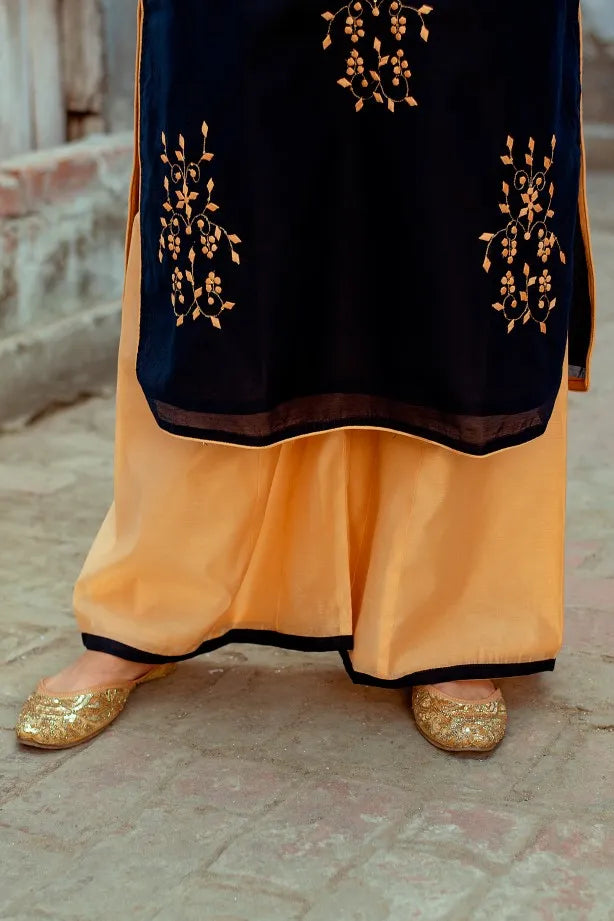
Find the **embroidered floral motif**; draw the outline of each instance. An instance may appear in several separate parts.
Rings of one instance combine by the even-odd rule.
[[[507,138],[507,154],[501,157],[503,164],[515,170],[512,185],[505,181],[502,186],[504,201],[499,204],[500,211],[509,218],[504,228],[495,233],[485,233],[479,238],[488,244],[483,266],[488,273],[495,259],[503,266],[500,291],[501,300],[492,304],[493,308],[502,313],[506,320],[509,334],[517,324],[525,324],[532,320],[538,324],[542,333],[546,333],[548,317],[556,305],[556,297],[552,297],[552,277],[548,268],[553,252],[557,251],[561,263],[566,264],[566,257],[556,236],[548,224],[555,213],[553,206],[555,187],[553,182],[547,183],[547,176],[553,165],[556,139],[553,135],[550,154],[543,157],[543,168],[535,169],[535,141],[530,137],[525,158],[526,166],[521,167],[516,164],[513,151],[514,138]],[[541,263],[541,268],[535,268],[536,263]]]
[[[356,100],[355,109],[360,112],[366,102],[371,100],[386,105],[391,112],[395,112],[395,105],[403,102],[411,106],[419,105],[410,90],[411,72],[405,50],[401,43],[405,41],[409,24],[415,19],[416,26],[420,26],[420,37],[424,42],[428,42],[429,32],[426,18],[434,8],[427,5],[415,7],[398,0],[351,0],[334,13],[328,12],[321,14],[328,23],[328,29],[323,44],[325,50],[334,43],[336,27],[343,19],[345,36],[351,45],[346,60],[346,75],[337,81],[341,86],[350,90]],[[377,33],[389,32],[395,45],[389,52],[383,50],[383,42]],[[384,10],[387,14],[388,22],[382,22]]]
[[[161,161],[168,166],[169,173],[164,180],[166,199],[163,205],[166,216],[161,217],[162,228],[159,246],[159,260],[163,263],[166,253],[174,265],[171,277],[170,298],[179,327],[189,315],[196,321],[200,316],[207,317],[215,328],[221,328],[220,318],[223,312],[234,307],[234,303],[224,299],[221,277],[214,271],[206,272],[200,264],[203,259],[214,260],[222,248],[227,248],[234,263],[239,264],[240,258],[236,248],[242,242],[236,234],[231,234],[211,217],[220,207],[211,199],[215,184],[211,177],[204,186],[203,166],[215,156],[206,150],[208,126],[202,123],[203,151],[199,161],[187,161],[184,136],[179,135],[178,148],[171,157],[165,136],[162,132],[163,151]]]

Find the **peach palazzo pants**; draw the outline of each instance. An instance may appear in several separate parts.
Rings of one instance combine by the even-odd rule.
[[[129,249],[119,360],[114,502],[91,549],[75,589],[75,613],[87,647],[147,663],[185,658],[240,640],[308,650],[338,649],[354,681],[392,686],[476,677],[501,677],[551,669],[563,640],[563,555],[566,467],[566,374],[547,433],[528,444],[482,458],[471,457],[410,436],[376,430],[337,430],[257,449],[198,442],[166,434],[155,423],[136,378],[140,282],[140,239],[137,213]]]

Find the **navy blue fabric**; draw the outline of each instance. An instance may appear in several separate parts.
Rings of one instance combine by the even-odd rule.
[[[136,373],[159,425],[180,435],[249,444],[268,444],[296,434],[356,423],[414,432],[471,453],[484,453],[542,434],[560,386],[572,301],[579,328],[571,331],[572,363],[584,368],[589,335],[586,254],[576,224],[580,162],[578,0],[517,0],[512,5],[489,0],[433,0],[428,43],[421,40],[410,13],[403,43],[412,69],[411,89],[418,106],[398,104],[393,112],[371,100],[356,113],[352,93],[338,84],[351,49],[341,23],[328,50],[321,47],[328,25],[320,14],[343,5],[336,0],[145,0],[140,86],[142,281],[141,330]],[[514,137],[514,156],[522,164],[530,137],[534,139],[536,163],[549,155],[552,135],[558,140],[547,181],[555,184],[553,228],[568,259],[548,261],[556,305],[548,317],[545,335],[533,320],[512,329],[492,304],[500,299],[500,279],[508,268],[500,258],[485,273],[483,232],[497,232],[508,220],[500,211],[502,183],[514,177],[502,162],[508,136]],[[223,297],[236,305],[221,314],[219,330],[204,315],[178,325],[170,302],[174,263],[167,249],[158,255],[168,165],[161,160],[163,131],[172,152],[183,135],[187,160],[200,158],[203,120],[208,123],[207,149],[215,154],[202,173],[214,179],[215,220],[241,240],[237,265],[223,238],[212,261],[196,247],[195,273],[202,281],[212,269],[223,280]],[[465,434],[496,415],[500,423],[473,440]],[[269,413],[283,405],[296,408],[277,425],[269,425]],[[369,413],[357,411],[356,395],[372,397]],[[542,273],[531,243],[531,274]],[[366,28],[373,29],[371,12],[365,9]],[[429,419],[446,418],[446,431]],[[321,413],[329,394],[332,408]]]

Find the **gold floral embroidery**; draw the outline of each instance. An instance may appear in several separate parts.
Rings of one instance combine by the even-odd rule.
[[[488,244],[483,266],[488,273],[495,258],[503,265],[500,292],[502,298],[491,306],[502,313],[507,321],[508,334],[512,331],[517,323],[525,324],[532,320],[538,324],[542,333],[546,333],[548,317],[556,305],[556,297],[552,297],[552,278],[548,266],[553,253],[556,249],[561,263],[566,264],[566,258],[558,239],[548,223],[555,213],[553,206],[555,187],[553,182],[547,183],[547,176],[553,165],[556,138],[552,136],[550,154],[543,157],[543,168],[535,169],[535,141],[530,137],[524,167],[517,166],[513,154],[514,138],[507,138],[507,154],[501,157],[503,164],[515,170],[512,185],[504,181],[502,187],[505,200],[499,204],[501,212],[510,217],[504,228],[495,233],[485,233],[479,238]],[[537,263],[541,263],[541,269],[531,268]]]
[[[411,72],[405,50],[401,44],[405,40],[410,20],[416,18],[416,25],[420,24],[420,38],[427,43],[429,36],[426,17],[433,11],[433,7],[426,5],[415,7],[398,0],[351,0],[334,13],[326,12],[321,15],[328,23],[328,30],[323,43],[324,49],[330,48],[334,40],[333,28],[340,18],[344,16],[344,32],[353,47],[346,58],[346,75],[337,81],[341,86],[351,91],[356,100],[355,111],[360,111],[369,99],[386,106],[393,113],[396,103],[404,102],[411,106],[419,105],[410,90]],[[378,21],[383,10],[388,14],[388,25],[382,23],[381,30],[388,29],[396,46],[388,53],[384,52],[382,39],[375,34],[371,45],[371,32],[365,21],[369,16]]]
[[[239,264],[240,258],[236,248],[242,241],[236,234],[231,234],[211,217],[220,207],[211,199],[215,184],[211,177],[204,186],[203,165],[215,157],[207,149],[208,125],[202,123],[203,151],[198,161],[187,161],[184,137],[180,134],[174,156],[170,156],[166,136],[162,133],[163,152],[160,159],[170,169],[164,180],[166,199],[163,205],[166,216],[161,217],[162,229],[159,244],[159,258],[162,263],[166,253],[175,264],[171,278],[171,300],[178,327],[190,314],[195,321],[201,316],[207,317],[215,328],[221,328],[220,318],[223,312],[234,307],[234,303],[224,299],[222,281],[216,271],[205,272],[200,266],[202,259],[212,260],[217,257],[221,247],[227,247],[233,262]]]

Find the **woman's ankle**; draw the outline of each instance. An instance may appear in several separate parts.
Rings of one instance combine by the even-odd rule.
[[[72,663],[55,675],[47,679],[46,686],[48,690],[56,693],[77,691],[98,685],[111,684],[115,681],[120,682],[134,680],[144,675],[153,666],[139,662],[133,662],[101,652],[86,650]]]
[[[493,681],[489,679],[469,679],[467,680],[440,683],[433,685],[438,689],[448,696],[470,701],[474,701],[487,698],[497,689]]]

